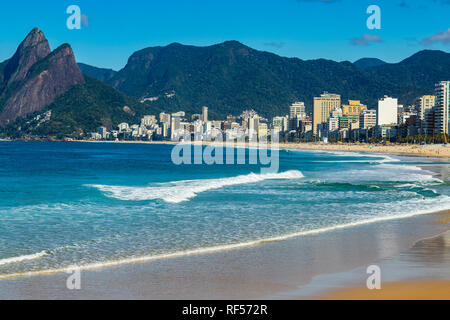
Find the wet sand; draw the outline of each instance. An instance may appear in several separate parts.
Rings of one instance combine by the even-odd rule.
[[[402,281],[388,282],[381,285],[381,289],[377,290],[370,290],[365,287],[339,289],[330,291],[319,297],[319,299],[346,300],[395,300],[399,299],[408,300],[450,300],[450,231],[434,237],[419,241],[409,250],[396,257],[383,261],[379,265],[382,271],[384,269],[388,276],[397,268],[403,268],[405,263],[409,263],[409,268],[413,268],[418,271],[414,277],[404,275],[405,279]],[[443,215],[438,223],[449,223],[449,215]]]
[[[311,283],[316,283],[315,279],[323,275],[328,275],[335,279],[342,279],[339,273],[372,264],[383,259],[388,259],[408,250],[418,238],[427,237],[440,233],[448,229],[448,225],[435,222],[448,212],[439,215],[431,214],[364,225],[264,244],[252,247],[138,263],[85,271],[81,271],[81,290],[67,290],[66,283],[69,274],[62,273],[4,280],[0,281],[0,299],[300,299],[310,299],[313,294],[300,294]],[[358,287],[365,284],[365,275],[361,280],[357,274],[344,282],[346,287]],[[401,275],[416,271],[412,262],[407,262],[401,271]],[[436,260],[439,256],[429,256],[430,250],[425,250],[423,257],[435,261],[439,270],[445,267]],[[321,288],[334,289],[328,282]]]
[[[312,281],[297,292],[297,298],[308,299],[352,300],[409,299],[450,299],[450,230],[443,233],[416,241],[412,247],[396,255],[372,262],[381,269],[381,290],[369,290],[366,285],[367,278],[371,275],[367,273],[367,267],[363,266],[341,273],[318,275]],[[440,225],[450,228],[450,211],[444,211],[434,215],[431,224]]]

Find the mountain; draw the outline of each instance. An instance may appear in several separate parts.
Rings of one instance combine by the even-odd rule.
[[[446,80],[450,80],[450,54],[439,50],[423,50],[396,64],[387,64],[368,69],[370,75],[388,83],[392,83],[399,86],[393,93],[401,98],[401,103],[413,103],[415,98],[424,94],[432,94],[434,90],[434,85],[439,81]]]
[[[19,118],[14,122],[9,124],[3,129],[3,133],[7,136],[20,136],[24,134],[28,135],[43,136],[54,136],[58,138],[69,137],[81,137],[90,132],[96,132],[99,126],[104,126],[111,130],[116,127],[120,122],[126,122],[131,124],[140,123],[140,119],[145,115],[158,113],[162,111],[156,108],[152,108],[133,99],[118,91],[112,87],[100,81],[85,75],[86,83],[74,86],[60,96],[51,104],[45,108],[32,114],[25,118]]]
[[[89,76],[97,79],[103,82],[106,82],[113,78],[117,72],[111,69],[99,68],[95,67],[82,63],[78,63],[78,65],[82,73]]]
[[[424,51],[397,64],[380,63],[365,70],[360,65],[367,66],[368,62],[373,64],[374,59],[364,60],[356,64],[322,59],[305,61],[297,58],[287,58],[250,48],[236,41],[228,41],[214,46],[200,47],[183,45],[176,43],[163,47],[151,47],[135,52],[129,59],[125,67],[117,73],[107,82],[122,92],[141,100],[147,100],[147,104],[170,111],[184,110],[188,113],[198,113],[202,105],[209,106],[211,115],[217,118],[223,118],[228,114],[238,115],[244,109],[253,108],[265,117],[287,114],[289,104],[297,100],[304,101],[310,111],[313,98],[325,91],[341,94],[343,101],[350,99],[361,100],[372,108],[376,106],[377,100],[385,95],[394,95],[404,104],[412,104],[416,96],[433,92],[435,82],[445,79],[450,79],[450,54],[440,51]]]
[[[376,58],[363,58],[354,62],[354,65],[361,69],[366,70],[370,68],[380,66],[386,64],[384,61]]]
[[[138,123],[141,116],[147,114],[156,114],[163,110],[169,112],[183,110],[188,114],[199,113],[202,106],[208,106],[211,118],[222,119],[229,114],[238,115],[245,109],[252,108],[265,117],[288,114],[288,105],[295,101],[304,101],[310,111],[313,97],[325,91],[342,94],[342,100],[353,99],[360,100],[371,108],[375,107],[378,99],[384,95],[391,95],[399,98],[401,104],[411,104],[420,95],[432,93],[436,82],[450,79],[450,54],[441,51],[424,50],[398,63],[373,65],[374,59],[362,60],[357,63],[339,62],[324,59],[310,60],[283,57],[267,52],[255,50],[236,41],[228,41],[220,44],[204,47],[189,46],[176,43],[162,47],[151,47],[135,52],[129,59],[125,67],[117,72],[76,63],[71,47],[66,43],[52,52],[44,35],[37,27],[31,31],[11,58],[0,63],[0,131],[9,135],[81,136],[95,130],[100,124],[112,129],[121,122]]]
[[[143,104],[108,85],[87,75],[92,74],[106,81],[116,73],[112,70],[100,69],[81,64],[77,65],[71,48],[67,43],[51,52],[48,42],[41,30],[34,28],[20,45],[12,58],[0,63],[0,134],[4,136],[20,137],[24,135],[64,137],[68,136],[80,137],[89,132],[96,131],[99,126],[105,126],[110,130],[115,127],[121,122],[138,123],[143,115],[159,113],[160,109]],[[82,75],[81,69],[86,73]]]
[[[53,102],[55,98],[67,91],[71,86],[84,83],[84,79],[75,61],[72,49],[69,45],[65,44],[51,52],[48,42],[41,30],[35,28],[29,33],[25,39],[19,46],[13,57],[1,64],[0,71],[0,124],[6,124],[18,118],[42,109],[49,104]]]

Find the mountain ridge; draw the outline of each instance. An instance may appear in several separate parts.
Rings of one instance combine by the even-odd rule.
[[[129,58],[126,65],[106,82],[121,91],[137,99],[150,98],[148,104],[171,112],[181,108],[191,114],[197,112],[204,105],[209,105],[211,114],[223,118],[229,113],[237,115],[244,109],[253,108],[265,116],[270,117],[287,113],[289,104],[297,100],[304,101],[310,111],[313,97],[325,91],[341,94],[344,101],[348,99],[361,100],[372,108],[376,106],[377,99],[385,95],[396,95],[403,104],[412,104],[417,96],[433,92],[434,82],[450,78],[450,70],[445,66],[450,65],[450,54],[439,50],[423,50],[397,63],[389,63],[379,60],[378,64],[365,67],[347,61],[341,62],[325,59],[303,60],[299,58],[282,57],[270,52],[253,49],[235,40],[203,47],[173,43],[166,46],[148,47],[134,52]],[[423,74],[425,64],[427,75]],[[439,63],[446,67],[439,68]]]

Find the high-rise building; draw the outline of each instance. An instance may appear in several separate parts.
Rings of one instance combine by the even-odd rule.
[[[424,119],[422,127],[422,134],[426,135],[427,136],[433,136],[434,134],[435,126],[436,112],[436,106],[432,108],[425,111]]]
[[[256,113],[256,115],[252,116],[248,119],[248,132],[251,139],[254,136],[252,135],[257,135],[257,131],[259,126],[259,117]]]
[[[207,121],[208,123],[208,107],[204,106],[202,109],[202,121],[206,123]]]
[[[288,129],[288,118],[287,116],[283,117],[278,116],[273,118],[273,127],[276,131],[281,132],[287,131]]]
[[[268,133],[268,127],[266,123],[259,123],[258,128],[258,133],[257,131],[258,137],[258,139],[262,139],[267,137]]]
[[[102,126],[102,128],[101,126],[98,130],[98,134],[102,137],[100,138],[105,139],[107,138],[107,134],[108,134],[107,128]]]
[[[344,117],[345,115],[350,116],[354,116],[359,117],[359,116],[362,111],[367,109],[367,106],[363,104],[358,100],[349,100],[348,104],[342,106],[342,110]]]
[[[436,96],[432,95],[424,95],[417,99],[417,110],[420,120],[425,120],[425,112],[435,106]]]
[[[181,118],[176,116],[172,116],[171,119],[170,129],[171,135],[171,140],[179,138],[183,133],[182,130],[181,122]]]
[[[316,135],[318,131],[317,128],[319,124],[326,123],[329,117],[331,112],[341,106],[341,96],[337,94],[330,94],[326,92],[319,97],[314,97],[313,106],[313,134]]]
[[[398,99],[386,96],[378,101],[377,118],[377,126],[396,124],[398,123]]]
[[[436,89],[435,93],[436,97],[435,116],[435,125],[434,134],[439,134],[444,133],[449,134],[449,120],[450,92],[450,81],[442,81],[436,84]]]
[[[342,116],[340,120],[340,128],[345,129],[351,129],[352,125],[355,126],[355,124],[359,122],[359,117],[361,113],[363,110],[367,110],[367,106],[363,104],[358,100],[349,100],[348,104],[342,106]]]
[[[167,114],[163,112],[161,114],[160,112],[159,118],[161,123],[168,123],[170,124],[171,115],[169,114]]]
[[[375,127],[377,122],[377,114],[376,110],[371,109],[367,109],[362,111],[359,117],[359,124],[361,129],[369,129]]]
[[[306,111],[305,107],[304,102],[294,102],[290,107],[290,111],[289,118],[292,119],[296,118],[300,120],[304,120],[306,117]]]
[[[119,131],[120,132],[127,132],[129,131],[129,127],[128,123],[121,123],[118,125]]]
[[[154,115],[145,115],[141,120],[141,125],[146,126],[150,126],[156,123],[156,119]]]

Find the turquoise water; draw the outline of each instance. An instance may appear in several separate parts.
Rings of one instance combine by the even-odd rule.
[[[261,175],[259,165],[173,165],[170,158],[172,145],[33,142],[0,142],[0,276],[19,273],[61,269],[76,265],[86,267],[105,265],[207,251],[212,251],[254,244],[268,239],[273,240],[342,228],[350,228],[355,225],[408,217],[450,208],[450,185],[418,166],[431,160],[370,154],[284,150],[280,150],[280,168],[278,174]]]

